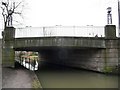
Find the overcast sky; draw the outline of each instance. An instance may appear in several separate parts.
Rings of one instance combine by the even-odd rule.
[[[20,22],[24,24],[24,26],[31,26],[35,27],[50,26],[60,25],[67,26],[83,26],[90,25],[99,26],[103,26],[107,24],[107,12],[106,8],[108,7],[112,7],[112,12],[113,24],[118,25],[117,1],[119,0],[26,0],[26,6],[24,10],[24,20],[21,20]],[[20,26],[19,23],[15,23],[15,25]],[[2,23],[1,20],[2,17],[0,17],[0,23]],[[18,19],[17,15],[14,19]],[[22,21],[23,21],[25,22],[23,23]]]
[[[71,26],[83,26],[90,25],[99,26],[103,26],[107,24],[107,12],[106,8],[108,7],[112,7],[112,11],[113,17],[112,15],[113,20],[113,24],[117,25],[118,23],[118,22],[117,3],[118,0],[26,0],[28,3],[28,8],[26,13],[25,16],[26,17],[25,24],[29,26],[52,26],[56,25]]]

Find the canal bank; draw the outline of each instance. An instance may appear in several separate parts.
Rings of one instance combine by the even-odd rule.
[[[118,88],[118,76],[116,75],[109,75],[93,72],[79,69],[71,68],[66,67],[57,65],[49,64],[43,64],[43,62],[39,68],[39,69],[40,70],[35,72],[37,76],[40,81],[43,88],[111,88],[115,89],[113,88]]]
[[[41,85],[37,77],[33,71],[28,70],[21,66],[17,63],[16,66],[16,68],[2,68],[2,77],[3,75],[2,80],[2,86],[3,90],[5,88],[12,88],[17,89],[15,88],[26,89],[30,89],[31,90],[33,88],[41,88]]]

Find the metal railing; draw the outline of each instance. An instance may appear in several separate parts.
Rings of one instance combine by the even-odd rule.
[[[68,36],[79,37],[93,37],[97,36],[99,37],[103,37],[105,36],[104,31],[104,26],[55,26],[51,27],[34,27],[18,28],[16,30],[15,36],[16,38],[23,37],[47,37],[62,36],[66,36],[70,37]]]
[[[28,69],[34,71],[38,70],[38,58],[30,59],[32,58],[22,57],[16,57],[16,59],[15,60],[23,66]]]

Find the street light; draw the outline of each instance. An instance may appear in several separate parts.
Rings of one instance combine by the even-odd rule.
[[[112,9],[113,8],[109,7],[106,9],[108,10],[108,14],[110,14],[112,10]]]
[[[113,8],[109,7],[107,9],[107,24],[112,24],[112,14],[111,13],[112,9]]]

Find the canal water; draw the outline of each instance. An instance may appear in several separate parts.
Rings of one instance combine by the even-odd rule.
[[[40,70],[36,71],[36,76],[37,74],[38,78],[40,81],[43,88],[118,88],[118,76],[116,75],[109,75],[93,72],[79,69],[71,68],[66,67],[57,65],[49,64],[44,64],[46,63],[40,65],[42,66],[39,66],[39,69]]]

